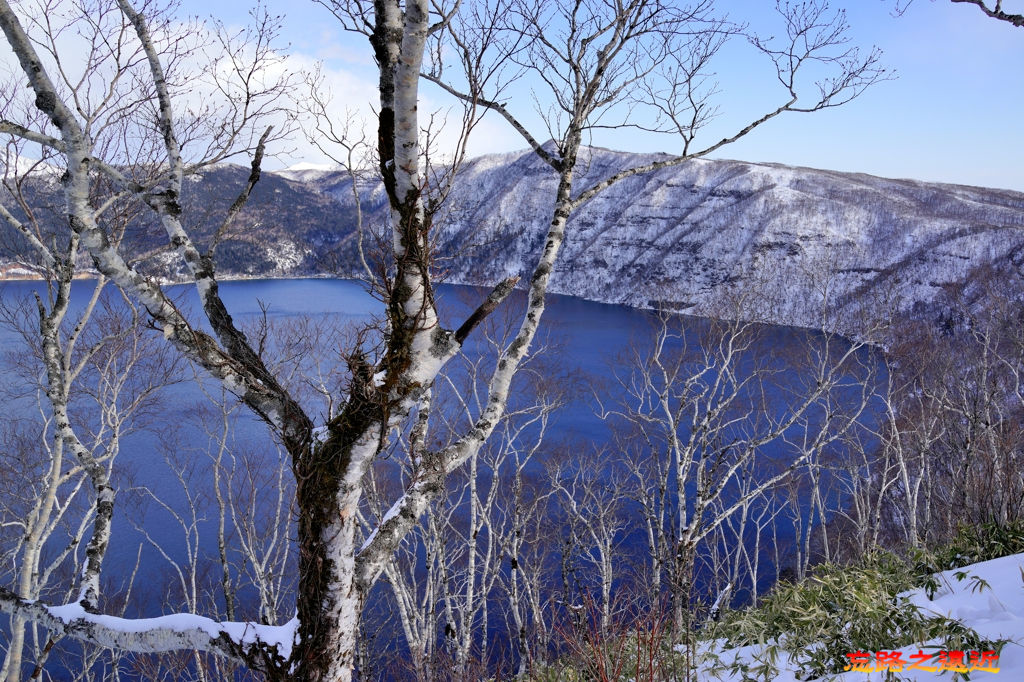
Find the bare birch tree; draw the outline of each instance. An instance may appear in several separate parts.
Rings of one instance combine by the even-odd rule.
[[[663,584],[673,606],[675,630],[680,636],[689,631],[691,603],[700,547],[739,515],[746,519],[752,503],[775,494],[802,472],[810,471],[813,478],[823,452],[857,427],[874,391],[873,372],[862,356],[863,342],[848,342],[829,333],[803,339],[808,349],[806,359],[777,357],[755,350],[770,346],[767,328],[751,322],[713,323],[688,330],[685,320],[666,316],[661,319],[650,348],[638,350],[635,359],[617,377],[621,399],[605,406],[601,413],[636,443],[628,465],[637,485],[647,536],[647,565],[655,585]],[[797,505],[815,517],[820,508],[801,494]],[[743,535],[735,537],[735,545],[742,545]],[[736,583],[727,589],[739,591],[742,586]]]
[[[261,136],[252,129],[273,103],[275,92],[247,92],[246,108],[229,110],[226,128],[234,134],[209,136],[199,162],[188,162],[158,40],[146,19],[127,2],[117,3],[120,31],[148,70],[153,92],[144,101],[152,103],[162,156],[159,171],[143,184],[103,158],[92,137],[90,111],[73,98],[80,93],[57,86],[22,22],[7,3],[0,7],[0,24],[36,96],[36,103],[59,137],[9,124],[4,131],[47,146],[64,156],[66,209],[72,234],[90,254],[96,267],[148,310],[153,323],[183,355],[217,379],[265,421],[292,457],[299,517],[299,593],[296,629],[261,630],[246,624],[234,626],[200,618],[159,622],[141,634],[113,619],[98,616],[95,597],[59,611],[4,591],[2,602],[7,611],[99,644],[143,652],[173,649],[208,650],[243,661],[274,679],[346,680],[352,677],[360,612],[367,593],[401,539],[439,489],[447,473],[475,454],[493,431],[507,401],[512,378],[537,328],[530,323],[494,371],[486,408],[463,435],[444,450],[422,452],[408,485],[377,526],[364,537],[357,526],[366,472],[393,432],[415,413],[439,370],[456,355],[469,333],[510,292],[515,280],[503,281],[464,325],[453,331],[440,327],[431,281],[429,239],[430,215],[424,198],[416,111],[420,66],[428,33],[437,30],[426,2],[379,6],[368,25],[381,67],[380,167],[392,206],[392,268],[387,284],[387,327],[383,348],[376,358],[365,348],[355,348],[348,359],[352,376],[341,408],[316,434],[314,424],[231,319],[218,294],[212,245],[201,252],[182,225],[180,200],[183,177],[197,166],[254,147],[253,174],[238,198],[242,203],[257,180],[267,132]],[[158,286],[133,267],[107,234],[90,199],[91,183],[99,176],[146,204],[155,214],[194,278],[206,317],[217,338],[196,329]]]
[[[889,349],[886,388],[880,393],[887,413],[878,428],[879,449],[869,478],[863,477],[862,501],[856,521],[870,530],[870,542],[893,541],[913,547],[928,547],[950,540],[961,525],[975,526],[989,521],[1004,526],[1019,519],[1024,511],[1024,479],[1019,475],[1022,450],[1019,425],[1024,417],[1019,389],[1024,357],[1020,343],[1020,304],[1016,293],[983,277],[968,287],[973,290],[965,301],[960,294],[950,298],[942,329],[931,320],[909,322],[902,342]],[[868,503],[871,513],[862,518]]]
[[[349,28],[368,36],[379,70],[377,160],[390,207],[390,242],[380,285],[386,314],[379,344],[368,338],[347,352],[348,380],[331,413],[319,424],[263,354],[264,348],[236,325],[219,294],[215,248],[259,179],[262,156],[275,131],[266,124],[280,112],[284,83],[251,77],[275,57],[266,21],[248,36],[251,50],[233,50],[208,106],[197,113],[182,105],[184,83],[175,65],[196,54],[151,7],[141,12],[128,0],[103,4],[103,21],[94,21],[90,8],[73,8],[93,35],[85,82],[66,77],[60,46],[32,16],[0,1],[0,24],[44,120],[0,121],[0,132],[44,147],[60,159],[66,228],[96,268],[142,308],[170,345],[250,409],[288,454],[295,481],[298,558],[297,618],[283,626],[220,621],[195,614],[178,614],[150,621],[146,628],[102,614],[102,595],[88,581],[80,600],[58,607],[0,590],[0,610],[97,645],[137,652],[208,651],[259,670],[266,678],[338,682],[354,676],[361,614],[369,592],[406,536],[455,470],[472,460],[491,438],[508,406],[516,372],[527,357],[544,313],[546,293],[571,212],[616,182],[715,151],[784,112],[813,111],[845,103],[881,76],[875,53],[863,56],[845,45],[845,20],[816,2],[780,6],[786,33],[780,42],[752,37],[750,43],[775,69],[782,99],[722,141],[699,148],[692,143],[710,113],[704,81],[709,61],[729,36],[747,37],[741,28],[714,17],[710,0],[687,6],[644,0],[609,3],[498,2],[483,4],[387,0],[326,3]],[[502,280],[460,327],[446,329],[436,306],[430,232],[465,147],[466,137],[483,110],[495,110],[518,130],[559,178],[546,239],[527,280],[527,303],[519,329],[494,363],[482,406],[461,432],[444,447],[412,449],[408,479],[373,527],[361,527],[368,473],[397,433],[414,433],[430,414],[431,386],[477,325],[507,297],[519,278]],[[617,106],[649,97],[660,114],[657,126],[682,137],[682,154],[637,168],[625,169],[575,187],[584,139],[616,116]],[[196,288],[208,334],[125,254],[101,218],[105,209],[119,201],[134,201],[156,220]],[[182,214],[183,180],[202,166],[240,155],[251,156],[251,175],[208,244],[197,243]],[[424,159],[419,111],[421,77],[436,83],[466,104],[453,164],[433,167]],[[505,84],[524,71],[549,88],[546,121],[555,146],[541,146],[500,100]],[[103,137],[100,122],[123,120],[137,136]],[[831,71],[815,83],[800,82],[808,63]],[[114,189],[100,201],[94,192],[97,182]],[[107,543],[106,534],[97,529],[89,542]],[[444,70],[448,54],[459,67]],[[805,85],[817,92],[804,102]]]
[[[527,467],[538,467],[551,416],[561,403],[565,387],[550,378],[557,375],[546,348],[538,348],[523,367],[522,388],[503,416],[488,445],[468,460],[463,470],[449,476],[444,490],[426,510],[423,521],[384,569],[393,612],[404,634],[411,658],[408,666],[418,680],[469,679],[519,656],[521,665],[528,663],[528,652],[509,653],[493,645],[491,627],[501,614],[516,623],[509,632],[522,632],[522,646],[528,646],[527,629],[530,619],[530,581],[523,576],[534,567],[522,544],[528,540],[525,527],[534,519],[541,499],[523,499]],[[496,352],[488,357],[464,354],[440,375],[432,393],[431,438],[440,439],[456,438],[485,406],[487,381]],[[407,459],[395,457],[380,463],[371,495],[372,501],[387,500],[386,487],[411,475]],[[508,325],[510,314],[501,321],[490,320],[482,331],[480,344],[499,352],[515,329]],[[418,430],[410,443],[401,446],[413,453],[425,445]],[[378,519],[388,510],[378,502],[371,511]],[[504,322],[504,334],[493,329]]]
[[[74,236],[50,234],[40,214],[30,209],[28,185],[49,175],[46,164],[26,160],[19,145],[8,147],[4,179],[6,194],[22,218],[0,207],[0,213],[30,250],[45,280],[32,305],[5,304],[0,310],[0,321],[25,344],[8,360],[20,385],[4,386],[13,401],[35,391],[41,422],[41,431],[27,442],[41,443],[41,452],[26,443],[26,448],[11,447],[6,456],[25,460],[11,472],[21,481],[19,493],[3,505],[4,527],[22,530],[15,544],[4,547],[19,594],[31,600],[56,593],[56,576],[72,567],[79,577],[74,592],[80,601],[94,604],[100,593],[100,570],[110,539],[114,497],[111,472],[125,438],[142,423],[141,414],[153,405],[160,388],[174,381],[175,361],[141,334],[145,319],[132,305],[121,311],[106,298],[108,279],[101,277],[72,294],[80,243]],[[10,620],[10,635],[0,679],[21,680],[27,620],[16,616]],[[33,655],[28,658],[39,671],[58,636],[32,625]],[[132,214],[109,209],[103,218],[115,240],[119,240]]]

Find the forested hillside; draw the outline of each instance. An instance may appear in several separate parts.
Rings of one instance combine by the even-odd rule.
[[[684,165],[621,181],[581,207],[570,221],[564,253],[555,267],[551,290],[594,300],[643,307],[663,306],[705,317],[737,309],[732,300],[752,284],[761,293],[749,316],[785,324],[816,326],[823,300],[847,316],[846,331],[856,330],[861,308],[906,310],[931,304],[948,286],[970,281],[981,274],[1001,276],[1018,271],[1024,257],[1024,194],[1012,191],[879,178],[865,175],[733,161],[695,160]],[[265,173],[217,254],[219,271],[226,276],[360,276],[357,219],[351,176],[342,171],[297,170]],[[524,273],[541,247],[557,177],[535,154],[525,152],[475,158],[466,164],[439,222],[435,266],[449,282],[490,285],[500,278]],[[184,193],[199,241],[208,240],[219,223],[203,216],[222,216],[249,169],[224,164],[190,177]],[[370,268],[380,267],[380,238],[386,223],[387,199],[378,183],[359,183],[364,248]],[[170,252],[157,249],[165,238],[156,226],[132,234],[134,252],[150,254],[148,271],[175,280],[185,274]],[[589,149],[584,164],[585,182],[658,157]],[[53,193],[55,174],[37,170],[36,192]],[[16,247],[6,260],[31,260],[26,249]]]

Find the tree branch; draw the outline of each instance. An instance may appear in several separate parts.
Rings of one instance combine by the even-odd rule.
[[[455,97],[464,101],[482,106],[495,111],[505,118],[526,141],[537,155],[556,171],[562,171],[562,160],[551,155],[507,109],[503,104],[480,97],[470,95],[460,92],[437,77],[426,73],[421,73],[421,77],[433,83]]]
[[[1017,27],[1024,27],[1024,15],[1018,14],[1011,14],[1003,11],[1001,5],[1001,0],[996,0],[994,7],[989,7],[985,0],[949,0],[953,3],[962,3],[971,4],[977,6],[983,13],[992,18],[1009,23]]]
[[[207,254],[207,258],[213,258],[217,247],[232,221],[246,204],[253,189],[261,177],[261,165],[265,151],[265,145],[273,127],[269,125],[258,142],[251,164],[251,171],[245,186],[230,207],[223,221],[211,240],[210,246]]]
[[[29,129],[19,124],[5,120],[0,120],[0,133],[7,134],[17,137],[60,151],[64,151],[64,146],[61,140]]]
[[[516,276],[505,279],[495,287],[485,300],[466,320],[455,332],[455,341],[461,346],[473,329],[498,307],[503,300],[513,291],[520,278]]]
[[[247,622],[219,622],[189,613],[172,614],[154,618],[130,619],[86,612],[78,602],[53,607],[39,601],[24,600],[6,588],[0,586],[0,612],[30,620],[56,633],[103,647],[138,653],[161,653],[181,650],[209,652],[235,662],[262,670],[271,667],[258,661],[275,661],[282,667],[292,648],[296,624],[294,620],[282,626],[270,626]]]

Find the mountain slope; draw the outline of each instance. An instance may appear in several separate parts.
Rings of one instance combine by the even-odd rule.
[[[844,315],[846,330],[859,326],[856,316],[864,305],[903,312],[931,304],[951,285],[960,285],[986,273],[1016,278],[1024,258],[1024,193],[880,178],[864,175],[732,161],[696,160],[683,165],[625,179],[594,198],[573,216],[551,286],[554,292],[634,306],[666,306],[698,315],[759,317],[780,323],[814,326],[825,304]],[[437,267],[451,282],[490,285],[509,275],[528,273],[542,246],[558,177],[530,152],[477,157],[466,164],[437,227]],[[355,207],[347,174],[305,168],[265,175],[220,252],[221,274],[259,276],[357,275]],[[230,203],[248,172],[237,166],[211,168],[189,183],[186,199],[200,243],[213,232],[216,214]],[[621,169],[659,158],[591,148],[585,155],[576,187],[582,188]],[[386,219],[386,202],[379,185],[360,188],[366,246],[372,257]],[[160,244],[160,231],[151,226],[134,234],[133,248],[141,251]],[[165,254],[149,266],[162,276],[176,276],[174,259]]]
[[[880,178],[865,175],[731,161],[695,160],[683,165],[625,179],[594,198],[572,217],[551,290],[601,301],[640,306],[666,305],[700,315],[750,314],[789,324],[814,325],[824,302],[852,317],[867,301],[904,311],[933,301],[949,285],[961,284],[985,272],[1017,271],[1024,258],[1024,193]],[[557,179],[547,166],[531,153],[483,156],[466,164],[441,225],[439,244],[442,257],[461,252],[469,257],[443,262],[452,281],[487,285],[504,276],[526,272],[541,247]],[[657,155],[638,155],[592,149],[576,187],[584,187],[623,168],[655,160]],[[304,174],[304,180],[319,191],[348,205],[351,187],[341,173]],[[382,206],[372,190],[365,195],[369,207]]]

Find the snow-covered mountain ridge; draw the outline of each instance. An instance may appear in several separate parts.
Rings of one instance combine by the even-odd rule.
[[[1024,193],[756,163],[696,159],[682,165],[620,181],[583,206],[570,220],[565,246],[554,272],[551,290],[599,301],[645,307],[664,305],[701,316],[752,315],[787,324],[813,326],[819,321],[823,301],[847,314],[847,326],[865,303],[903,311],[932,302],[945,286],[966,282],[983,272],[1016,273],[1024,258]],[[461,257],[440,261],[451,282],[489,285],[506,276],[526,273],[542,245],[558,177],[532,152],[483,156],[465,164],[438,232],[440,255]],[[585,158],[576,192],[619,170],[658,159],[657,155],[642,155],[594,149]],[[351,185],[343,173],[305,173],[302,180],[344,205],[351,205]],[[383,210],[383,198],[377,190],[363,192],[365,208]]]
[[[754,317],[783,324],[817,326],[824,302],[845,316],[840,328],[852,332],[864,324],[857,316],[863,307],[894,312],[930,308],[945,289],[987,274],[1018,282],[1024,257],[1024,193],[738,161],[696,160],[623,180],[594,197],[573,215],[551,285],[552,292],[641,307],[665,306],[697,315],[716,317]],[[348,173],[305,165],[285,171],[265,173],[217,254],[219,273],[225,277],[358,276],[356,206]],[[490,286],[508,275],[528,275],[544,243],[557,181],[555,173],[530,151],[483,156],[466,162],[436,226],[436,267],[449,282]],[[221,164],[188,179],[183,195],[189,226],[200,244],[207,240],[248,175],[248,168]],[[660,157],[596,149],[585,150],[575,184],[576,193],[617,171]],[[370,257],[387,220],[387,201],[379,185],[365,183],[359,190],[366,245]],[[158,224],[141,225],[129,235],[130,250],[149,253],[167,241]],[[156,276],[175,278],[185,275],[173,254],[163,253],[142,267]],[[59,206],[59,186],[41,172],[34,191],[47,203]],[[3,243],[14,244],[2,260],[31,262],[31,249],[8,234]]]

